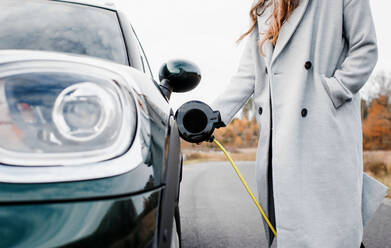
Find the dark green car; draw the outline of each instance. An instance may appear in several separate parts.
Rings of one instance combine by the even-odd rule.
[[[162,86],[158,85],[154,80],[144,53],[132,28],[125,16],[113,4],[101,1],[1,0],[0,5],[0,226],[0,247],[180,247],[180,222],[178,204],[182,165],[179,136],[173,112],[168,101],[171,91],[187,91],[197,85],[200,79],[199,71],[196,66],[185,61],[171,61],[163,66]]]

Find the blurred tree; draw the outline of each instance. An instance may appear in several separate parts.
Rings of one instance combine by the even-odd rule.
[[[391,96],[391,77],[386,72],[382,71],[376,74],[375,74],[371,81],[372,91],[368,98],[369,103],[361,101],[361,113],[363,121],[363,146],[365,150],[391,150],[391,106],[390,102]]]
[[[367,117],[368,115],[368,106],[366,100],[362,99],[361,100],[361,118],[363,122]]]
[[[363,123],[363,145],[365,150],[391,150],[391,109],[389,101],[389,95],[383,95],[384,91],[379,94],[379,96],[371,101],[367,117]]]
[[[253,143],[252,142],[253,136],[254,136],[252,131],[251,128],[247,128],[249,129],[246,129],[244,133],[245,139],[245,141],[249,144]]]
[[[235,139],[234,143],[235,147],[242,147],[243,143],[242,138],[240,136],[236,136]]]
[[[384,71],[381,71],[376,74],[373,77],[371,81],[371,88],[373,89],[368,98],[369,102],[370,102],[374,99],[378,98],[379,95],[382,95],[388,98],[388,101],[390,101],[391,93],[391,76],[389,75]]]

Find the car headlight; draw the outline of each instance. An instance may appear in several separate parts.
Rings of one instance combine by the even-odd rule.
[[[0,71],[0,163],[31,166],[54,165],[71,165],[95,162],[110,159],[123,153],[129,148],[135,134],[137,119],[137,112],[132,94],[124,88],[125,84],[121,83],[121,77],[113,72],[103,69],[85,65],[75,65],[71,63],[60,62],[56,63],[34,62],[28,62],[2,67]]]

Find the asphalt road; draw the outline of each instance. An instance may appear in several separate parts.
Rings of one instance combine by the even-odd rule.
[[[182,226],[182,242],[183,248],[199,248],[210,247],[217,248],[222,247],[227,248],[268,247],[264,236],[263,225],[258,211],[234,172],[229,163],[223,162],[213,162],[209,163],[184,165],[183,178],[181,189],[180,203]],[[385,200],[384,204],[379,208],[375,216],[371,221],[365,231],[364,238],[364,242],[367,248],[391,248],[391,200]],[[248,162],[244,163],[239,163],[238,166],[253,192],[256,193],[253,162]],[[277,247],[274,242],[273,247]]]

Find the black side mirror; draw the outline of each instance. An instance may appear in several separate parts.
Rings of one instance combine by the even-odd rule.
[[[159,72],[160,87],[167,99],[170,99],[171,93],[174,92],[185,92],[189,91],[193,89],[198,85],[201,80],[201,73],[199,67],[193,63],[189,61],[183,60],[172,60],[162,65]]]
[[[189,101],[181,106],[176,112],[175,117],[178,127],[180,137],[189,142],[194,143],[198,143],[210,140],[211,137],[216,127],[217,128],[224,127],[225,125],[221,120],[220,111],[214,111],[206,104],[200,101]]]

